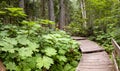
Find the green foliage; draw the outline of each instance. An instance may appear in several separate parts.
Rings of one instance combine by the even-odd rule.
[[[45,30],[41,28],[39,24],[33,24],[29,26],[29,23],[32,23],[28,21],[24,21],[23,24],[26,24],[23,26],[24,25],[19,26],[8,24],[10,25],[6,25],[0,24],[0,57],[3,61],[7,69],[7,70],[14,71],[47,71],[45,70],[52,71],[75,71],[76,65],[77,67],[78,62],[80,59],[80,54],[78,50],[78,45],[75,41],[71,39],[69,35],[62,31],[56,31],[48,33],[42,32]]]
[[[36,22],[32,21],[28,21],[24,20],[20,23],[22,24],[30,26],[32,26],[36,24]]]
[[[10,7],[12,8],[4,8],[0,9],[0,18],[4,24],[5,23],[7,22],[8,23],[14,24],[12,23],[16,24],[20,23],[23,19],[25,19],[27,15],[25,14],[22,8]],[[12,20],[11,21],[11,19],[12,19]]]
[[[117,63],[120,70],[120,57],[116,57]]]
[[[115,31],[114,29],[115,34],[114,32],[115,36],[114,39],[116,40],[119,45],[120,45],[120,31],[119,33],[120,29],[118,28],[117,27]]]
[[[111,42],[111,38],[113,38],[113,36],[109,33],[102,33],[100,34],[98,36],[98,34],[95,36],[90,37],[90,39],[95,41],[101,45],[107,52],[107,53],[111,54],[111,53],[113,50],[114,49]]]
[[[19,17],[26,17],[26,15],[23,10],[23,8],[5,8],[6,12],[6,14],[10,15],[8,16]]]
[[[26,17],[27,16],[24,12],[22,8],[17,8],[13,7],[15,8],[7,8],[1,9],[0,14],[1,15],[9,16],[14,17]]]
[[[67,27],[66,25],[66,31],[71,35],[77,36],[76,35],[82,36],[86,36],[87,33],[85,28],[79,23],[80,24],[76,23],[72,22],[74,23],[70,23]]]
[[[90,36],[92,36],[92,40],[96,41],[97,42],[102,46],[103,46],[108,53],[111,54],[112,50],[114,49],[111,43],[111,38],[115,38],[115,33],[117,20],[114,16],[116,15],[112,15],[116,12],[112,12],[116,9],[114,9],[114,5],[111,4],[115,1],[111,0],[112,1],[103,0],[101,1],[97,0],[92,0],[88,1],[91,2],[87,5],[91,7],[91,8],[87,10],[91,11],[89,12],[91,17],[91,14],[94,15],[90,18],[92,18],[92,24],[93,34]]]
[[[96,27],[94,29],[93,36],[92,36],[89,38],[97,42],[102,46],[103,46],[108,53],[109,53],[110,55],[113,50],[114,49],[111,42],[111,39],[115,37],[115,34],[113,30],[115,30],[114,25],[115,24],[107,24],[106,29],[107,30],[102,29],[102,26],[100,29],[100,26],[96,25]]]
[[[120,26],[120,25],[119,25],[120,21],[119,22],[120,14],[119,16],[120,10],[119,11],[120,7],[119,4],[120,6],[120,2],[115,2],[113,7],[112,8],[112,12],[111,10],[112,14],[113,15],[111,15],[113,20],[115,20],[115,22],[114,22],[116,25],[117,26]]]
[[[82,26],[84,26],[83,22],[86,20],[82,19],[80,13],[81,15],[81,11],[79,10],[75,11],[73,11],[71,12],[75,14],[71,14],[71,20],[72,20],[69,25],[66,26],[65,29],[70,35],[72,35],[85,36],[87,34],[86,30],[87,29]]]
[[[53,59],[45,56],[42,58],[39,57],[37,60],[37,68],[42,69],[40,68],[45,67],[47,69],[49,69],[52,63],[53,64],[54,64]],[[50,52],[49,50],[48,52]]]
[[[45,20],[42,19],[38,20],[38,23],[43,24],[55,24],[55,22],[49,20]]]

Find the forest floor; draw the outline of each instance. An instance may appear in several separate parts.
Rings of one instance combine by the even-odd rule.
[[[80,44],[80,48],[82,53],[82,57],[76,70],[77,71],[114,71],[114,67],[112,62],[109,57],[109,56],[104,50],[104,49],[94,42],[86,39],[87,38],[77,37],[72,37],[75,41],[76,39],[79,44]]]

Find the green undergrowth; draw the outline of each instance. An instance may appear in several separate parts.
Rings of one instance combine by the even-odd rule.
[[[112,52],[114,48],[113,47],[111,41],[111,37],[112,39],[113,35],[109,33],[102,33],[96,36],[92,36],[91,35],[90,40],[92,40],[96,42],[105,49],[106,52],[111,55]]]
[[[68,35],[63,31],[53,31],[49,30],[49,31],[45,28],[42,27],[38,24],[34,24],[34,22],[30,22],[24,21],[24,25],[15,25],[7,24],[9,25],[0,24],[0,57],[4,64],[7,70],[8,71],[75,71],[75,70],[80,59],[81,54],[79,51],[78,45],[76,41],[72,40],[69,35]]]
[[[119,70],[120,70],[120,57],[116,57],[117,62]]]

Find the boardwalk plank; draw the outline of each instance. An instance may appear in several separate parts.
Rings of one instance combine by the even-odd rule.
[[[94,42],[89,40],[79,40],[78,43],[80,44],[80,48],[83,53],[87,53],[99,51],[97,52],[101,51],[104,51],[104,49]]]
[[[108,55],[104,50],[104,49],[94,42],[89,40],[77,40],[80,45],[80,48],[83,54],[82,53],[82,57],[78,66],[76,70],[77,71],[115,71],[114,68],[113,64]]]

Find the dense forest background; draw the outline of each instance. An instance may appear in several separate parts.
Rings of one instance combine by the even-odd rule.
[[[86,36],[95,35],[96,33],[101,34],[100,32],[101,32],[106,33],[108,29],[115,26],[119,26],[119,0],[109,0],[111,1],[104,0],[100,1],[96,0],[66,0],[68,1],[60,0],[61,1],[57,0],[56,1],[54,0],[15,0],[1,0],[0,4],[1,6],[1,12],[0,10],[1,18],[1,22],[6,23],[14,23],[14,22],[18,23],[24,19],[35,21],[41,19],[48,19],[55,22],[55,24],[51,26],[48,27],[53,28],[59,28],[59,29],[68,31],[69,33],[73,35],[77,35]],[[19,13],[18,17],[8,13],[6,12],[13,12],[13,13],[17,11],[17,9],[5,9],[7,8],[11,8],[14,7],[19,7],[23,8],[24,11],[27,16],[23,15],[21,14],[23,13]],[[15,20],[14,21],[10,19],[15,18]],[[19,17],[19,20],[16,19]],[[95,31],[99,31],[99,32],[95,32]],[[19,9],[18,10],[19,12]],[[7,13],[4,13],[5,12]],[[10,15],[7,15],[8,14]]]
[[[118,0],[0,0],[0,45],[1,49],[0,53],[0,57],[7,70],[12,71],[43,71],[74,71],[77,64],[80,59],[80,55],[77,43],[71,39],[69,35],[74,36],[81,36],[88,37],[92,40],[96,41],[97,42],[101,45],[105,47],[106,50],[110,55],[112,51],[113,50],[111,42],[111,38],[115,38],[120,45],[120,42],[120,11],[120,1]],[[67,33],[63,32],[66,31]],[[63,70],[60,69],[65,69]]]

